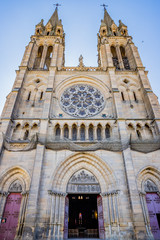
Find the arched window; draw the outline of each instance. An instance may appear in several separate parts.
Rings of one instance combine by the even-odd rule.
[[[110,138],[110,127],[107,123],[105,130],[105,135],[106,139],[109,138]]]
[[[89,132],[89,140],[92,141],[93,141],[93,127],[94,126],[90,125],[88,130]]]
[[[83,125],[81,125],[80,132],[80,139],[81,141],[85,141],[85,126]]]
[[[36,59],[35,58],[34,67],[36,69],[40,67],[40,65],[41,59],[43,51],[43,46],[39,46]]]
[[[56,125],[55,130],[55,135],[56,139],[60,139],[60,131],[61,133],[60,126],[58,125]]]
[[[121,54],[124,66],[124,67],[126,70],[130,70],[130,67],[128,59],[126,56],[125,49],[122,45],[120,48],[120,50]]]
[[[31,134],[33,135],[37,133],[38,131],[38,126],[35,122],[33,126],[32,125]]]
[[[101,125],[98,125],[97,130],[97,139],[98,141],[102,140],[102,129]]]
[[[73,125],[72,130],[72,140],[75,141],[77,140],[77,129],[76,125]]]
[[[29,136],[29,130],[26,130],[24,134],[23,140],[27,140]]]
[[[146,137],[149,138],[153,137],[153,134],[151,129],[148,124],[145,124],[145,129]]]
[[[12,139],[19,139],[20,136],[18,135],[20,135],[21,125],[18,123],[15,128],[13,132],[13,133]]]
[[[113,46],[111,46],[111,50],[112,56],[113,64],[116,68],[117,70],[120,69],[117,55],[116,50],[117,49]]]
[[[68,140],[69,136],[69,130],[67,125],[65,125],[64,128],[64,138],[67,138]]]
[[[136,132],[139,140],[140,139],[141,141],[142,137],[140,130],[136,130]]]
[[[52,46],[49,46],[47,50],[47,52],[45,62],[45,68],[48,69],[49,69],[49,68],[51,61],[52,56],[53,48]]]

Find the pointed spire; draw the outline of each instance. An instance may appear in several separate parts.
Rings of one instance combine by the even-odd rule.
[[[54,12],[50,19],[49,20],[47,24],[49,23],[53,26],[51,27],[56,27],[54,26],[58,25],[62,26],[61,20],[59,20],[58,13],[58,8],[56,7]]]
[[[110,28],[113,23],[115,24],[113,20],[110,16],[105,7],[104,14],[104,21],[106,25]]]

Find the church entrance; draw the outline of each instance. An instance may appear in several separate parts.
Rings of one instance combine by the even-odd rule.
[[[67,192],[68,194],[65,201],[65,209],[64,232],[64,239],[71,238],[97,238],[104,239],[104,228],[103,211],[102,198],[100,195],[100,186],[95,176],[86,170],[80,170],[72,176],[68,183],[67,188]]]
[[[22,196],[20,193],[10,193],[7,198],[4,211],[3,216],[1,220],[0,229],[0,239],[11,240],[13,240],[16,234],[16,229],[18,224],[18,220],[20,208]]]
[[[76,194],[72,195],[70,194],[68,195],[69,201],[69,212],[68,233],[68,237],[71,238],[98,238],[98,223],[97,202],[97,195],[87,194]]]

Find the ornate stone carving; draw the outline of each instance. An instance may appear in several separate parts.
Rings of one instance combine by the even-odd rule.
[[[22,192],[22,187],[20,182],[18,181],[20,180],[17,180],[11,184],[9,188],[9,192]]]
[[[102,111],[103,107],[104,109],[105,101],[103,96],[100,92],[100,91],[95,88],[94,87],[83,84],[84,85],[75,85],[65,90],[61,97],[60,102],[60,104],[63,110],[70,115],[77,117],[77,116],[83,118],[93,116],[97,114]]]
[[[157,187],[151,180],[147,180],[144,185],[144,188],[145,192],[158,192],[158,188]]]
[[[100,193],[100,187],[98,182],[94,175],[89,172],[85,170],[80,170],[80,171],[76,173],[70,178],[67,188],[67,192],[70,193]]]

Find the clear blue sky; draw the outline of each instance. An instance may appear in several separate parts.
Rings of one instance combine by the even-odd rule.
[[[1,25],[0,44],[0,70],[1,75],[0,79],[1,83],[0,94],[0,112],[1,112],[5,101],[5,97],[9,94],[15,79],[15,71],[20,64],[26,46],[30,40],[30,36],[34,34],[35,26],[43,17],[45,24],[51,16],[55,7],[52,5],[57,2],[62,5],[59,9],[59,16],[62,20],[62,21],[66,35],[65,66],[74,66],[78,64],[78,58],[81,53],[84,57],[84,62],[86,66],[97,66],[97,33],[99,30],[100,22],[103,17],[103,8],[99,6],[104,3],[109,5],[108,10],[109,13],[117,25],[120,18],[128,27],[129,33],[133,38],[134,43],[138,48],[144,65],[149,72],[149,79],[154,92],[160,99],[160,76],[159,78],[160,65],[160,0],[87,0],[64,0],[60,1],[46,0],[29,0],[25,1],[19,0],[7,0],[1,1],[0,8],[0,21]]]

